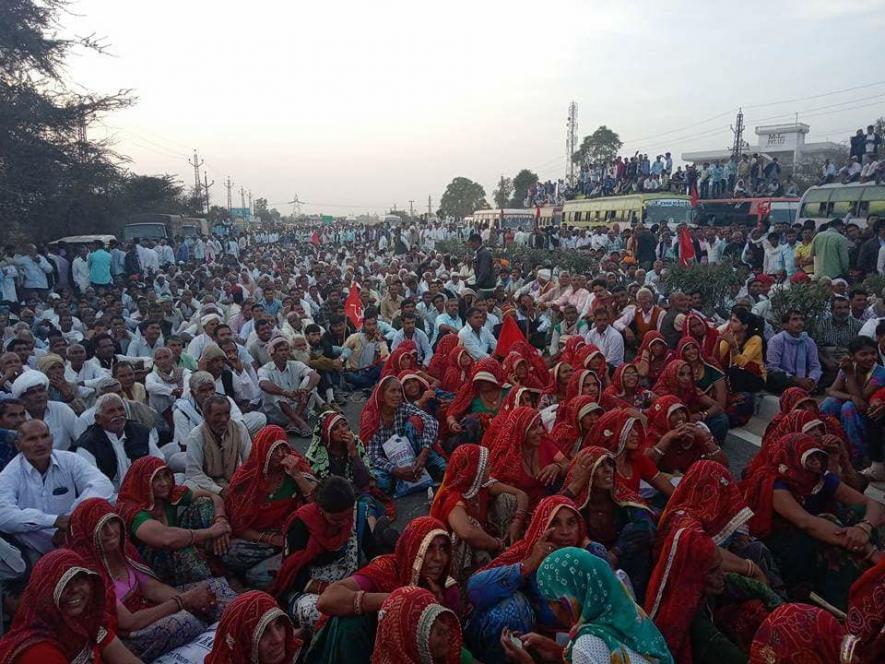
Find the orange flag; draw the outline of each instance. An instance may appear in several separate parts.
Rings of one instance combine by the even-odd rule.
[[[360,286],[354,281],[351,286],[345,302],[345,314],[357,329],[361,328],[363,320],[363,310],[360,298]]]

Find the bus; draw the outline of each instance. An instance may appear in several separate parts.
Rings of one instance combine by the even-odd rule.
[[[765,218],[769,219],[772,224],[781,223],[792,224],[796,219],[800,199],[796,197],[752,197],[748,198],[722,199],[700,199],[696,212],[696,219],[700,222],[707,222],[713,217],[713,225],[717,226],[744,225],[753,225]]]
[[[813,219],[817,228],[834,218],[845,218],[849,216],[862,219],[874,214],[885,217],[885,186],[872,183],[829,184],[811,187],[804,193],[799,204],[799,220]]]
[[[550,227],[556,227],[561,226],[563,214],[563,209],[561,205],[546,205],[537,208],[536,212],[536,216],[539,226],[543,228]]]
[[[615,223],[628,224],[641,221],[648,225],[667,223],[674,228],[683,223],[693,223],[693,210],[689,196],[669,193],[638,193],[629,195],[570,200],[563,205],[562,216],[562,224],[578,227],[596,227]]]
[[[534,208],[528,209],[493,209],[481,210],[474,212],[472,219],[474,224],[484,225],[489,223],[499,230],[502,231],[510,229],[516,230],[518,229],[529,230],[534,226],[536,213]]]

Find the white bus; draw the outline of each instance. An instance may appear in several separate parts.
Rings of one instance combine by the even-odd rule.
[[[834,218],[845,218],[848,214],[853,218],[865,220],[868,215],[875,214],[885,218],[885,186],[872,183],[829,184],[811,187],[804,193],[799,204],[798,221],[813,219],[817,228]]]

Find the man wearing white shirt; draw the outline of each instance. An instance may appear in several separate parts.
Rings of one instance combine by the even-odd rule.
[[[259,386],[263,393],[263,409],[270,422],[279,424],[294,432],[300,437],[310,437],[310,432],[306,423],[307,416],[320,379],[319,374],[302,362],[289,359],[291,355],[288,341],[282,336],[268,342],[268,350],[272,360],[258,369]]]
[[[21,399],[26,408],[28,420],[34,419],[44,421],[50,430],[55,448],[66,451],[75,443],[77,436],[77,417],[73,410],[66,404],[48,399],[48,390],[49,381],[47,376],[41,372],[32,370],[23,372],[12,384],[12,397]]]
[[[173,250],[167,243],[166,239],[161,239],[158,245],[154,249],[158,255],[159,260],[159,264],[163,266],[164,268],[175,263],[175,258]]]
[[[401,316],[402,327],[394,333],[391,350],[395,350],[403,341],[407,339],[411,340],[416,344],[418,355],[418,362],[424,366],[428,365],[433,355],[428,336],[421,330],[417,328],[417,315],[413,312],[406,312]]]
[[[112,499],[114,492],[114,486],[97,468],[75,453],[53,449],[53,440],[49,429],[44,422],[34,420],[20,424],[17,446],[20,452],[0,473],[0,532],[11,535],[24,547],[40,554],[50,551],[54,545],[62,545],[69,526],[70,514],[79,503],[88,498]]]
[[[471,307],[466,314],[467,323],[458,333],[461,344],[475,361],[485,358],[495,351],[497,342],[495,338],[484,326],[485,316],[482,310],[476,307]]]
[[[601,351],[609,365],[616,367],[624,363],[624,337],[609,324],[610,314],[606,307],[602,306],[594,310],[594,325],[588,332],[586,336],[588,343],[596,345]]]
[[[74,259],[72,263],[72,278],[78,289],[81,296],[90,285],[90,273],[87,260],[87,247],[83,245],[78,248],[78,254]]]
[[[155,429],[150,429],[133,420],[127,420],[124,401],[117,394],[103,394],[97,401],[95,411],[95,424],[91,425],[77,440],[77,453],[91,464],[96,466],[113,484],[117,492],[132,462],[145,456],[152,456],[165,460],[163,453],[158,449],[158,435]]]

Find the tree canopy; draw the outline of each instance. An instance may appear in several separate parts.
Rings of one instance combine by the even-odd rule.
[[[118,232],[128,213],[147,211],[191,213],[181,185],[171,175],[139,176],[122,169],[126,159],[115,153],[109,143],[89,138],[89,128],[100,116],[131,105],[135,99],[126,89],[107,96],[86,92],[65,79],[64,63],[69,55],[83,49],[102,52],[105,46],[93,37],[62,39],[57,36],[61,16],[67,11],[67,0],[4,0],[0,5],[0,25],[12,28],[0,30],[0,207],[0,214],[7,241],[28,238],[43,240],[78,233]]]
[[[513,179],[513,192],[511,202],[511,207],[524,207],[529,188],[538,182],[539,178],[537,174],[527,169],[521,169]]]
[[[513,180],[502,175],[500,178],[496,188],[493,193],[493,198],[496,208],[505,208],[508,206],[514,187]]]
[[[459,219],[472,215],[474,211],[490,207],[485,199],[486,194],[484,188],[479,184],[465,177],[456,177],[447,187],[440,200],[440,207],[437,216],[444,217],[450,216]]]
[[[585,136],[577,152],[571,157],[575,163],[597,163],[614,159],[623,144],[617,133],[602,124],[592,134]]]

